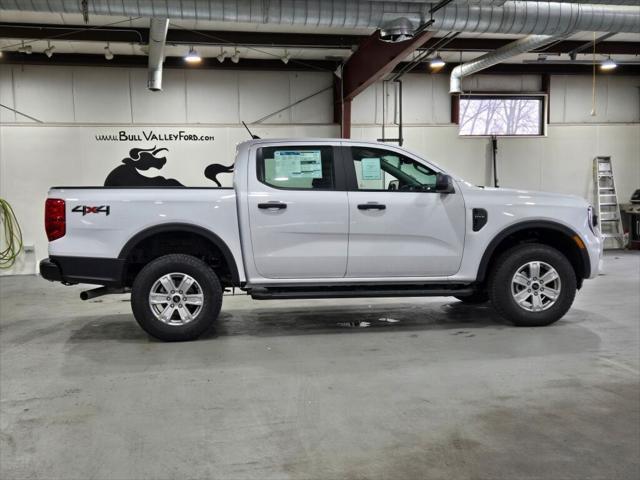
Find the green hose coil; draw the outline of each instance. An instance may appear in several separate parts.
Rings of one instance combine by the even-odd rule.
[[[0,197],[0,224],[2,228],[3,236],[0,240],[0,248],[7,246],[0,251],[0,269],[6,269],[11,268],[14,264],[23,247],[23,241],[21,229],[14,212],[12,208],[8,202]]]

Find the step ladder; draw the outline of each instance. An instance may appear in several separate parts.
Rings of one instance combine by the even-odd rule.
[[[617,248],[624,248],[626,243],[615,185],[611,157],[607,156],[598,156],[594,158],[594,176],[596,211],[601,232],[604,239],[604,249]]]

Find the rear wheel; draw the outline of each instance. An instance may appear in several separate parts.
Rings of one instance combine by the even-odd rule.
[[[543,326],[553,323],[562,317],[570,309],[575,296],[577,282],[575,272],[566,257],[559,251],[546,245],[534,244],[525,244],[510,249],[498,258],[490,275],[488,292],[493,305],[500,314],[517,326]]]
[[[192,256],[181,254],[172,254],[163,256],[151,262],[142,269],[134,281],[131,298],[132,309],[137,322],[149,334],[163,341],[181,341],[195,339],[208,329],[217,318],[222,303],[222,288],[216,275],[206,263]]]

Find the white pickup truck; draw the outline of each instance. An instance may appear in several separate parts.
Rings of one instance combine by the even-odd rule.
[[[52,187],[46,201],[45,220],[50,256],[39,264],[42,277],[67,284],[86,283],[103,286],[80,294],[83,299],[114,292],[131,291],[131,305],[137,322],[151,335],[166,341],[194,339],[208,329],[218,316],[225,288],[238,287],[257,299],[277,299],[420,296],[453,296],[466,303],[492,302],[497,312],[517,326],[545,326],[561,318],[569,309],[584,279],[596,277],[602,254],[602,240],[592,207],[580,197],[518,190],[476,187],[406,150],[384,144],[336,139],[249,140],[237,146],[233,188],[152,187],[148,188]]]

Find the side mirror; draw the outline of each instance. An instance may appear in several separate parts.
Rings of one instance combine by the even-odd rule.
[[[445,194],[456,193],[454,188],[452,179],[449,175],[441,173],[436,173],[436,181],[435,190],[437,193],[441,193]]]

